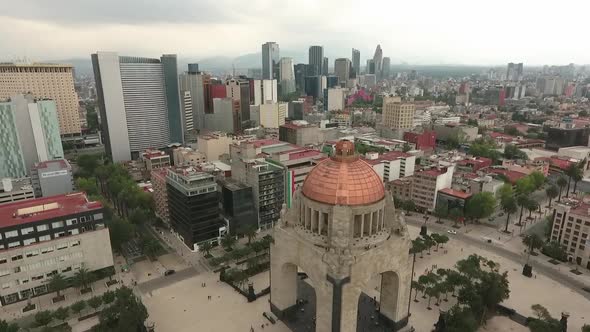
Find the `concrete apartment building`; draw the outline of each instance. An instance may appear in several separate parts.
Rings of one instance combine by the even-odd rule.
[[[258,212],[258,227],[264,229],[272,227],[279,217],[285,194],[284,171],[283,167],[267,161],[259,156],[262,151],[262,147],[277,144],[277,140],[256,140],[237,144],[231,144],[230,147],[232,178],[237,181],[248,185],[252,187],[254,196],[254,203]]]
[[[310,124],[305,121],[294,121],[281,125],[279,128],[279,140],[300,146],[315,145],[320,143],[319,138],[319,134],[320,130],[317,125]]]
[[[31,168],[31,179],[35,194],[36,197],[45,197],[66,194],[68,194],[74,191],[74,180],[72,168],[68,161],[64,159],[57,159],[59,160],[54,160],[37,163]]]
[[[69,194],[40,198],[7,204],[0,206],[0,232],[2,236],[0,243],[0,301],[3,306],[49,292],[47,284],[52,275],[60,273],[66,278],[70,278],[83,266],[89,270],[108,272],[114,265],[108,229],[104,225],[103,207],[100,202],[90,202],[84,193]]]
[[[110,52],[100,52],[91,55],[96,85],[100,115],[102,122],[103,138],[105,142],[105,150],[114,163],[138,158],[141,151],[151,148],[162,148],[172,143],[183,143],[182,116],[180,109],[180,102],[176,59],[176,55],[163,55],[160,59],[149,58],[120,56],[116,53]]]
[[[392,151],[380,155],[375,152],[367,153],[364,158],[365,161],[372,166],[383,182],[389,182],[401,178],[410,176],[414,174],[415,162],[415,156],[399,151]]]
[[[30,199],[34,199],[35,195],[32,184],[30,178],[21,178],[15,179],[7,178],[3,178],[0,182],[0,205]]]
[[[8,98],[18,94],[29,93],[35,98],[40,99],[50,99],[55,101],[59,126],[59,132],[62,136],[77,135],[81,134],[81,128],[78,109],[78,97],[74,87],[73,66],[61,64],[44,64],[38,63],[30,64],[8,63],[0,63],[0,100]]]
[[[278,128],[285,123],[285,119],[287,116],[288,107],[288,103],[278,102],[280,103],[272,103],[262,104],[258,106],[254,106],[251,108],[259,107],[259,119],[258,123],[261,127],[268,128]],[[256,118],[251,120],[256,121]]]
[[[590,204],[574,199],[562,199],[562,201],[555,205],[553,216],[554,217],[551,237],[551,241],[560,243],[565,249],[568,255],[568,260],[584,267],[590,270]]]
[[[5,177],[17,178],[26,176],[33,165],[37,162],[63,158],[64,154],[59,131],[59,125],[55,101],[49,100],[36,100],[30,95],[16,95],[8,102],[0,102],[0,123],[1,143],[4,148],[0,150],[0,178]]]
[[[400,97],[392,97],[388,96],[383,98],[382,121],[384,126],[393,129],[412,129],[414,121],[415,104],[401,101]]]
[[[197,150],[187,147],[180,147],[173,150],[173,165],[178,166],[196,166],[207,161],[205,154]]]
[[[151,172],[152,170],[161,168],[170,167],[171,165],[170,155],[169,155],[163,151],[157,150],[149,149],[141,152],[141,160],[144,164],[144,167],[147,172]]]
[[[169,217],[168,200],[166,180],[168,168],[159,168],[151,171],[150,177],[152,186],[152,197],[154,201],[154,207],[155,213],[163,222],[168,223],[170,222]]]
[[[412,199],[418,208],[422,208],[428,211],[433,211],[435,208],[437,200],[438,191],[445,188],[451,188],[454,169],[454,166],[449,166],[447,167],[435,168],[414,173],[412,188]]]
[[[229,154],[229,146],[234,142],[233,138],[225,133],[221,132],[210,132],[212,133],[203,134],[198,137],[197,145],[198,151],[202,152],[205,156],[208,161],[215,161],[219,160],[221,155],[225,154]]]
[[[181,241],[192,251],[198,250],[198,245],[205,242],[218,242],[227,231],[227,226],[221,218],[217,188],[217,184],[213,175],[190,168],[174,170],[169,169],[166,178],[169,221],[173,230]]]

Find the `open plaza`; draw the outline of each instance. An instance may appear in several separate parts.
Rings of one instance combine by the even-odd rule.
[[[201,331],[248,331],[252,328],[256,331],[291,331],[281,322],[272,325],[262,314],[269,311],[269,296],[264,296],[250,303],[241,295],[228,285],[218,281],[220,276],[216,273],[206,272],[168,286],[157,289],[143,295],[143,300],[150,314],[149,321],[154,322],[157,331]],[[590,301],[579,293],[560,284],[540,273],[535,273],[532,279],[521,275],[522,265],[501,257],[476,246],[467,244],[452,238],[445,248],[430,254],[424,253],[424,258],[417,257],[415,269],[415,279],[435,264],[439,268],[452,267],[456,261],[475,253],[500,263],[500,271],[508,271],[510,286],[510,298],[502,304],[525,316],[532,316],[531,304],[539,304],[545,306],[554,317],[559,318],[561,312],[569,312],[569,331],[579,331],[582,326],[590,321]],[[429,332],[437,319],[439,309],[446,310],[453,304],[452,299],[437,306],[432,299],[432,310],[427,310],[427,300],[418,295],[418,303],[411,301],[411,315],[409,325],[414,326],[418,332]],[[509,331],[524,332],[529,330],[505,317],[500,316],[490,319],[484,331]],[[268,271],[251,278],[257,291],[268,286]],[[412,238],[418,236],[419,228],[408,226]],[[378,293],[374,288],[365,290],[368,295],[378,297]]]

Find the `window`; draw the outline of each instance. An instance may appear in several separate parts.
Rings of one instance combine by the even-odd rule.
[[[1,272],[0,270],[0,277],[2,277],[10,274],[10,271],[6,270],[2,270]]]
[[[21,229],[21,233],[22,235],[26,235],[31,233],[34,232],[34,228],[32,227],[29,227]]]
[[[13,231],[5,232],[5,238],[9,238],[18,236],[18,231],[16,230]]]
[[[571,215],[570,217],[568,217],[569,222],[570,221],[574,221],[574,219]]]
[[[79,217],[80,223],[86,222],[87,221],[85,216],[81,216],[80,219]]]
[[[5,264],[7,261],[7,259],[3,258],[4,259],[0,259],[0,264]]]
[[[79,234],[79,230],[77,229],[73,229],[70,231],[69,232],[70,235],[75,235]]]
[[[66,268],[61,271],[63,273],[67,272],[72,271],[72,267],[70,266]]]
[[[54,222],[51,224],[53,229],[64,227],[64,221],[56,221],[58,222]]]
[[[48,230],[48,226],[49,225],[46,224],[42,225],[36,226],[37,231],[39,232]]]
[[[40,242],[47,241],[51,240],[51,239],[50,235],[46,235],[42,236],[39,236],[39,240]]]
[[[21,253],[20,255],[16,255],[11,257],[11,260],[14,261],[20,260],[23,259],[23,255]]]
[[[66,243],[61,243],[63,244],[58,244],[57,246],[57,250],[61,250],[67,248],[68,246],[68,244]]]
[[[34,251],[30,251],[25,254],[26,257],[33,257],[39,255],[39,250],[32,250]]]
[[[44,275],[37,275],[39,276],[34,276],[30,279],[35,280],[42,280],[44,277]]]
[[[71,242],[70,241],[70,246],[72,247],[80,245],[80,240],[75,241]]]
[[[36,239],[35,238],[31,238],[29,239],[25,239],[23,242],[25,246],[36,242]]]
[[[98,213],[93,215],[94,219],[95,220],[99,220],[103,219],[103,213]]]
[[[21,245],[20,242],[21,241],[15,241],[17,242],[13,242],[9,243],[8,247],[11,248],[16,247]]]

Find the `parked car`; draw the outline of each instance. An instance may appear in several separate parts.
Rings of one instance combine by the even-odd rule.
[[[457,231],[453,230],[448,230],[447,232],[450,234],[456,235],[457,233]]]
[[[166,270],[164,273],[164,276],[168,276],[174,274],[175,272],[175,270],[171,269],[170,270]]]

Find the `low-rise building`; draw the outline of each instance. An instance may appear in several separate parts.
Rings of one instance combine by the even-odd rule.
[[[7,178],[3,178],[0,182],[0,205],[35,198],[35,194],[33,188],[30,178],[21,178],[15,179]]]
[[[207,161],[205,154],[188,147],[180,147],[173,150],[173,158],[174,166],[180,167],[185,166],[196,166],[201,163],[203,163]]]
[[[214,132],[206,134],[200,135],[197,142],[198,150],[203,153],[208,161],[213,161],[220,160],[220,156],[224,154],[229,154],[229,147],[233,142],[232,137],[224,133],[220,132]]]
[[[553,216],[554,216],[552,230],[550,238],[552,242],[557,242],[564,247],[568,255],[568,260],[584,267],[590,270],[590,204],[578,200],[570,199],[564,199],[555,205]]]
[[[380,155],[375,152],[367,153],[365,156],[365,161],[370,164],[384,182],[389,182],[397,179],[401,177],[406,177],[414,174],[415,162],[415,156],[399,151],[391,151]]]
[[[451,188],[454,169],[454,166],[435,168],[414,173],[413,180],[412,195],[412,199],[417,207],[429,211],[433,211],[436,205],[438,192],[442,189]]]
[[[170,156],[163,151],[157,150],[146,150],[141,153],[141,159],[144,163],[146,172],[150,173],[152,170],[171,166]]]
[[[481,169],[491,166],[493,162],[492,159],[487,158],[483,157],[471,157],[473,158],[468,158],[461,160],[457,162],[457,170],[468,172],[476,172]]]
[[[20,301],[49,292],[48,281],[54,274],[60,273],[66,278],[70,278],[82,267],[102,275],[112,274],[114,265],[108,229],[104,225],[104,209],[100,202],[90,202],[84,193],[74,193],[10,203],[0,206],[0,233],[3,237],[0,241],[0,303],[5,305]]]
[[[412,199],[412,191],[413,177],[407,177],[405,178],[400,178],[387,183],[388,188],[396,199],[405,201]]]
[[[406,142],[413,143],[416,147],[416,149],[424,151],[431,151],[435,149],[436,143],[436,132],[426,130],[422,132],[405,132],[403,138]]]
[[[279,140],[293,144],[301,146],[314,145],[319,143],[319,132],[320,130],[318,126],[310,124],[305,121],[294,121],[281,125],[279,128]]]
[[[449,212],[452,209],[458,209],[464,211],[466,205],[472,194],[450,188],[445,188],[438,191],[437,199],[436,204],[437,207],[441,206],[446,207]]]
[[[472,142],[477,138],[478,134],[478,128],[470,126],[449,123],[444,125],[435,125],[434,129],[436,133],[436,139],[439,141],[446,142],[450,139],[460,138],[466,142]]]
[[[35,194],[36,197],[44,197],[70,193],[74,191],[74,181],[72,172],[72,168],[68,161],[64,159],[57,159],[59,160],[54,160],[36,163],[31,170],[31,179]]]

